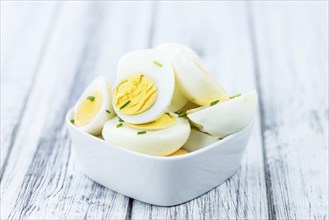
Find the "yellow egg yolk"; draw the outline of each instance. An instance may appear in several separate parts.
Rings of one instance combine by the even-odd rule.
[[[173,153],[167,156],[176,156],[185,154],[190,153],[185,149],[181,149],[183,148],[180,149]]]
[[[141,124],[136,124],[126,123],[129,127],[141,130],[156,130],[165,129],[175,124],[176,122],[176,121],[175,117],[168,114],[163,114],[161,117],[156,120],[152,122]]]
[[[155,102],[157,98],[158,90],[154,82],[150,78],[143,75],[143,74],[139,74],[130,77],[121,82],[114,90],[114,104],[121,113],[127,115],[137,115],[144,112],[150,108]]]
[[[85,125],[92,121],[92,120],[99,112],[103,103],[103,95],[100,91],[97,91],[90,93],[90,95],[85,98],[77,109],[74,120],[74,124],[78,127],[84,126]]]

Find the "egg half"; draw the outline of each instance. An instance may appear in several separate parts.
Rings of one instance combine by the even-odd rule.
[[[212,136],[208,134],[204,133],[192,128],[188,139],[184,145],[180,149],[173,153],[167,156],[178,156],[190,153],[191,152],[195,151],[212,144],[218,141],[219,139]]]
[[[195,151],[219,141],[219,139],[210,135],[199,131],[195,129],[191,129],[191,132],[189,137],[187,141],[183,146],[182,148],[183,148],[191,152]]]
[[[201,130],[219,138],[223,138],[242,129],[249,124],[254,117],[256,113],[257,109],[257,95],[256,91],[251,92],[251,93],[230,99],[226,101],[222,102],[215,103],[211,106],[206,107],[202,107],[196,110],[188,111],[188,117],[193,123],[197,127]]]
[[[112,107],[111,94],[111,85],[104,77],[100,76],[93,80],[90,84],[84,91],[78,100],[74,107],[74,117],[71,122],[80,129],[86,132],[94,135],[98,135],[101,133],[104,123],[115,115],[115,113]]]
[[[180,89],[176,79],[175,84],[175,88],[173,98],[170,106],[169,107],[169,111],[175,112],[181,109],[188,101],[188,100],[183,94]],[[176,49],[186,46],[175,43],[166,43],[158,46],[155,49],[159,51],[166,57],[170,60],[171,64],[173,65],[173,55]]]
[[[157,49],[161,51],[169,56],[174,68],[177,84],[179,88],[183,95],[196,104],[201,105],[207,105],[213,101],[218,100],[223,101],[228,99],[227,92],[212,78],[199,57],[192,49],[184,45],[179,44],[175,43],[169,43],[158,46]]]
[[[144,50],[131,52],[123,56],[118,63],[117,78],[113,90],[113,107],[118,116],[128,122],[134,124],[140,124],[154,121],[167,112],[173,97],[175,86],[175,81],[173,69],[171,63],[159,51],[152,49]]]
[[[176,114],[171,113],[164,115],[157,120],[153,122],[139,125],[127,123],[118,117],[112,119],[105,123],[102,133],[104,140],[108,142],[128,149],[134,151],[146,154],[160,156],[165,156],[175,152],[182,147],[189,137],[190,131],[190,126],[187,119],[178,117]]]

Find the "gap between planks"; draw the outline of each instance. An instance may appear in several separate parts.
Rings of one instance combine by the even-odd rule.
[[[22,119],[25,113],[25,109],[29,100],[31,91],[35,84],[36,79],[38,76],[40,66],[48,44],[50,41],[51,36],[54,30],[56,19],[58,16],[60,9],[61,6],[58,2],[49,23],[49,25],[46,31],[46,35],[41,47],[40,53],[38,57],[36,62],[36,66],[33,72],[31,83],[28,89],[21,108],[20,111],[16,124],[14,125],[6,155],[2,162],[2,166],[0,169],[0,183],[1,185],[3,175],[5,171],[8,160],[10,157],[12,150],[13,147],[15,143],[17,134],[20,128],[21,122]]]
[[[25,164],[28,168],[27,172],[23,171],[26,178],[24,178],[23,183],[23,187],[28,185],[28,190],[27,192],[22,189],[20,189],[18,194],[22,194],[25,198],[22,200],[17,200],[22,204],[15,205],[14,209],[13,209],[11,217],[16,218],[16,216],[31,216],[31,214],[35,216],[40,216],[40,212],[44,211],[47,216],[53,216],[51,217],[58,216],[64,216],[68,217],[67,215],[72,213],[73,217],[78,215],[79,213],[75,212],[74,208],[79,208],[77,203],[75,203],[72,199],[66,198],[69,206],[68,210],[64,209],[62,213],[59,208],[58,210],[57,207],[48,207],[48,202],[55,202],[61,206],[66,205],[66,203],[57,199],[64,199],[56,194],[62,193],[63,185],[59,185],[60,189],[57,189],[58,191],[54,191],[48,195],[47,193],[46,201],[42,200],[43,202],[41,206],[38,202],[39,202],[41,198],[44,199],[42,192],[40,193],[37,192],[32,194],[33,190],[31,187],[32,184],[39,184],[41,180],[43,185],[45,181],[49,184],[49,186],[45,185],[42,186],[42,191],[45,189],[49,189],[55,186],[56,183],[52,183],[51,179],[40,176],[34,176],[29,173],[33,173],[33,169],[29,169],[33,167],[33,165],[37,165],[41,163],[48,165],[45,161],[55,159],[53,154],[55,154],[59,152],[63,149],[67,149],[67,147],[70,147],[70,144],[65,133],[65,129],[61,130],[58,124],[62,121],[55,122],[58,120],[50,120],[54,118],[49,118],[50,124],[43,126],[44,131],[40,133],[41,135],[38,141],[35,151],[31,156],[33,161],[29,164]],[[101,63],[94,63],[94,60],[88,62],[89,58],[84,55],[91,54],[93,55],[93,51],[86,51],[90,47],[86,48],[86,44],[92,47],[94,42],[96,45],[96,50],[99,43],[95,43],[96,39],[93,38],[93,42],[89,42],[90,38],[87,33],[94,33],[93,29],[87,28],[87,30],[83,32],[84,27],[84,23],[82,27],[78,26],[78,32],[77,34],[81,32],[84,37],[83,41],[89,40],[87,42],[83,42],[80,40],[77,44],[79,45],[73,44],[79,47],[79,51],[74,53],[78,55],[81,48],[82,57],[80,54],[75,66],[75,61],[68,67],[72,67],[72,72],[66,74],[72,76],[68,76],[73,79],[72,84],[70,80],[70,85],[67,84],[67,89],[65,89],[65,85],[62,85],[65,90],[62,95],[66,94],[71,95],[77,95],[77,94],[81,88],[79,87],[88,82],[85,82],[90,75],[90,68],[88,68],[88,65],[92,65],[93,68],[100,68],[105,66]],[[82,184],[85,184],[86,190],[81,190],[88,194],[89,185],[92,184],[92,190],[90,196],[87,201],[95,199],[95,194],[102,194],[103,199],[109,201],[104,205],[110,205],[110,213],[112,209],[115,215],[118,212],[122,212],[118,214],[120,214],[120,218],[122,218],[121,216],[125,217],[127,208],[127,206],[121,206],[120,200],[123,204],[128,200],[121,195],[113,192],[104,188],[99,186],[99,184],[90,181],[84,176],[81,175],[80,174],[75,182],[79,181],[80,176],[82,180]],[[62,157],[64,153],[65,158],[70,158],[66,162],[65,171],[64,169],[64,174],[57,178],[61,178],[58,184],[63,184],[61,182],[63,176],[69,179],[64,186],[64,191],[73,187],[77,187],[77,189],[85,189],[78,185],[74,185],[74,183],[72,187],[71,180],[71,176],[66,175],[67,163],[71,163],[70,150],[66,150],[66,152],[60,154]],[[90,218],[91,214],[104,216],[104,213],[98,212],[92,213],[95,211],[101,210],[102,208],[101,206],[91,205],[88,201],[87,203],[83,200],[83,204],[88,206],[86,213],[82,213],[86,218]],[[142,30],[140,35],[136,36],[133,46],[138,47],[142,46],[144,49],[147,45],[146,43],[147,35],[145,37],[143,33],[147,34],[147,31],[143,32]],[[126,51],[123,50],[132,49],[128,46],[124,47],[126,45],[126,41],[124,39],[118,44],[122,43],[123,46],[120,47],[115,45],[110,45],[108,49],[114,53],[113,50],[117,49],[120,51],[117,51],[119,54]],[[52,112],[56,112],[57,108],[63,109],[65,111],[61,105],[68,107],[67,105],[67,101],[64,102],[57,100],[52,105]],[[54,55],[58,56],[57,52],[66,52],[66,50],[62,51],[62,50],[58,51],[52,46],[48,55],[48,60],[54,57]],[[116,22],[112,19],[103,19],[104,21],[111,20],[110,24],[113,30],[117,30],[120,26],[115,26]],[[143,20],[137,20],[144,26],[142,26],[145,30],[149,30],[149,22],[145,23],[147,19]],[[43,165],[39,172],[55,172],[51,167],[47,170]],[[57,142],[55,138],[55,143],[51,143],[51,141],[44,137],[50,136],[57,137]],[[106,198],[110,198],[113,193],[112,199],[118,203],[116,206],[113,206],[111,201]],[[78,77],[80,82],[82,79],[84,83],[78,83],[74,81],[78,76],[84,75],[84,77]],[[46,66],[43,70],[44,76],[48,72],[50,67]],[[145,9],[148,15],[148,9],[147,5],[141,5],[147,7],[141,7],[144,9],[140,12],[145,12]],[[82,68],[82,65],[80,65],[83,59],[88,60],[83,65],[87,68]],[[62,80],[55,78],[54,83],[59,83],[59,82],[63,83]],[[47,95],[48,98],[54,97],[54,94],[49,92]],[[58,117],[63,118],[64,112],[59,112]],[[54,208],[58,212],[51,212],[50,208]],[[101,37],[101,40],[106,42],[107,39]],[[69,12],[67,9],[65,15],[69,16]],[[125,28],[120,31],[127,31],[130,29]],[[98,29],[96,30],[100,31],[101,27],[97,24]],[[71,37],[67,40],[74,42]],[[58,40],[55,39],[53,43],[58,43]],[[60,38],[64,36],[58,32]],[[116,37],[121,39],[118,33]],[[125,6],[120,9],[126,10]],[[72,197],[78,196],[75,193]],[[137,18],[139,14],[134,14]],[[15,197],[12,199],[18,199],[19,197]],[[61,24],[66,22],[62,20]],[[94,27],[97,22],[91,26]],[[5,173],[6,177],[9,171]],[[74,14],[79,17],[81,15]],[[73,25],[72,21],[69,25]],[[54,198],[50,198],[51,194]],[[62,143],[63,141],[68,144]],[[66,192],[63,193],[67,196]],[[132,7],[128,8],[132,10]],[[59,27],[61,31],[63,29]],[[100,52],[104,50],[98,51],[96,52]],[[99,58],[105,58],[104,56]],[[81,68],[77,68],[78,65]],[[97,72],[96,70],[91,72]],[[42,157],[38,157],[39,154]],[[42,210],[39,212],[39,208]],[[103,28],[102,30],[107,30]],[[56,63],[51,65],[56,65]],[[101,64],[97,66],[96,64]],[[81,181],[77,183],[80,184]],[[7,196],[12,196],[11,194]],[[17,214],[15,217],[15,212]],[[123,22],[126,20],[122,20]],[[91,25],[87,25],[88,27]],[[108,67],[108,63],[106,66]],[[54,72],[49,71],[52,73]],[[19,146],[16,147],[19,148]],[[99,8],[101,7],[96,7]],[[74,69],[73,67],[74,64]]]
[[[268,160],[266,152],[264,133],[265,131],[264,106],[262,93],[262,89],[260,85],[260,77],[259,60],[258,56],[257,47],[255,27],[254,19],[253,15],[252,2],[246,2],[247,19],[247,23],[249,27],[250,38],[251,50],[253,57],[253,63],[255,74],[255,82],[256,88],[258,92],[259,112],[260,121],[261,139],[262,150],[263,162],[264,173],[265,179],[266,193],[268,209],[268,219],[276,219],[275,208],[273,202],[273,195],[271,179],[271,175],[269,171],[268,163],[267,162]]]

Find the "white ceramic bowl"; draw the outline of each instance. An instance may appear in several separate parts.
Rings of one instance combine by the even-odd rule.
[[[109,143],[101,139],[81,131],[69,122],[73,116],[73,110],[71,109],[66,116],[66,124],[73,142],[73,147],[76,152],[82,172],[95,181],[115,191],[132,198],[148,203],[163,206],[171,206],[186,202],[203,194],[222,183],[237,171],[240,165],[244,150],[248,142],[253,125],[253,122],[242,130],[206,147],[182,156],[168,157],[152,156],[135,152]]]

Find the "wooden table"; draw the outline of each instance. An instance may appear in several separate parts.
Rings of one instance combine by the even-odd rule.
[[[10,219],[173,219],[328,219],[328,16],[328,1],[252,2],[121,2],[55,1],[17,2],[1,1],[1,219]],[[149,48],[171,40],[189,45],[198,52],[213,75],[231,94],[257,89],[259,96],[259,115],[240,170],[226,182],[198,198],[184,204],[172,207],[161,207],[149,205],[129,198],[103,187],[84,176],[75,166],[71,143],[64,125],[64,116],[88,83],[98,75],[104,75],[114,83],[117,60],[125,53],[132,50]]]

